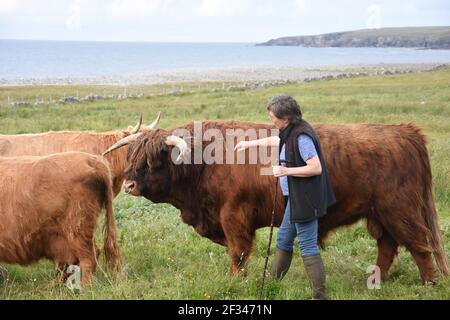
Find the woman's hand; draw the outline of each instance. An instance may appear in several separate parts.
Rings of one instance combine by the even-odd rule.
[[[249,148],[249,141],[241,141],[235,146],[234,150],[238,152],[243,151],[248,148]]]
[[[272,166],[272,170],[273,174],[275,177],[279,177],[288,175],[288,168],[287,168],[283,166]]]

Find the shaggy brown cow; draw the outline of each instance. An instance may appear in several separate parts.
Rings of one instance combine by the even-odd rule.
[[[96,268],[98,252],[94,237],[98,218],[103,207],[106,209],[104,252],[106,262],[109,269],[117,271],[121,268],[120,252],[116,237],[116,227],[112,204],[113,196],[111,175],[108,163],[100,156],[76,152],[69,152],[40,157],[29,156],[0,158],[0,239],[0,262],[28,265],[42,258],[53,260],[58,271],[64,271],[68,265],[79,264],[82,272],[82,284],[86,285]]]
[[[386,279],[399,245],[405,246],[417,263],[423,283],[436,281],[437,277],[432,256],[434,254],[438,265],[446,276],[449,272],[448,260],[445,254],[439,229],[432,191],[432,176],[425,139],[418,128],[411,124],[393,125],[372,124],[332,125],[323,124],[314,126],[319,135],[337,202],[328,210],[328,214],[319,220],[319,237],[322,245],[328,233],[338,227],[351,224],[363,218],[367,220],[369,234],[377,240],[378,249],[377,264],[380,268],[382,279]],[[256,229],[270,225],[273,195],[275,191],[275,181],[273,176],[260,176],[260,164],[227,165],[185,164],[176,165],[171,161],[170,154],[177,137],[171,136],[171,131],[158,130],[141,134],[137,134],[117,143],[111,150],[136,140],[129,146],[128,155],[129,166],[125,174],[126,191],[136,195],[141,195],[155,202],[167,202],[180,209],[182,220],[195,228],[197,232],[215,242],[228,247],[231,258],[231,272],[237,272],[250,254]],[[222,122],[203,122],[203,132],[211,128],[219,129],[225,138],[226,128],[260,128],[273,129],[269,125],[226,121]],[[276,225],[281,224],[283,213],[283,202],[279,201],[276,208]],[[176,144],[183,150],[187,148],[187,144],[181,139]],[[184,127],[193,134],[194,123]],[[278,198],[282,199],[280,189]]]
[[[63,131],[34,134],[4,135],[0,135],[0,156],[5,156],[9,157],[30,155],[31,156],[41,156],[55,153],[73,151],[87,152],[93,154],[100,154],[108,147],[119,140],[136,132],[140,129],[142,118],[134,128],[128,128],[128,131],[119,131],[96,133],[98,132],[74,131]],[[112,155],[108,155],[107,159],[111,167],[113,179],[113,187],[115,196],[120,192],[124,178],[123,173],[126,167],[126,150],[122,150]],[[160,118],[160,114],[158,114],[157,119],[143,130],[156,128]]]

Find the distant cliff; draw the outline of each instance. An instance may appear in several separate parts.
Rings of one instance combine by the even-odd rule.
[[[270,46],[293,46],[316,47],[400,47],[436,49],[450,49],[450,27],[406,27],[404,28],[392,28],[368,29],[344,32],[340,32],[308,36],[301,36],[283,37],[271,40],[257,45]]]

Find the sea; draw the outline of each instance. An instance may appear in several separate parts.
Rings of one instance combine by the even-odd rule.
[[[90,42],[56,41],[0,40],[0,79],[83,77],[134,74],[141,72],[191,69],[212,69],[248,67],[303,67],[384,64],[450,63],[450,50],[428,50],[409,48],[312,48],[288,46],[258,46],[254,43],[166,43],[144,42]]]

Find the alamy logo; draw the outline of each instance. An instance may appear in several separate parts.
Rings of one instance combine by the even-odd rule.
[[[224,133],[218,129],[212,128],[204,130],[202,122],[194,121],[193,136],[190,131],[184,128],[179,128],[173,131],[172,134],[183,139],[186,142],[189,153],[186,157],[180,157],[180,151],[175,148],[172,150],[171,157],[172,162],[176,164],[182,163],[188,164],[259,164],[263,166],[260,170],[260,175],[273,175],[271,165],[278,165],[278,146],[261,146],[248,148],[248,152],[235,152],[234,148],[238,142],[246,140],[253,140],[271,137],[272,136],[278,136],[279,130],[274,128],[270,129],[260,128],[259,129],[251,128],[245,130],[238,128],[227,128]],[[191,158],[190,149],[193,153]]]
[[[70,265],[67,269],[66,273],[71,274],[68,278],[66,282],[66,286],[72,291],[77,290],[81,291],[81,270],[79,266],[77,265]]]
[[[376,289],[381,289],[381,273],[380,269],[377,265],[373,265],[368,267],[366,272],[370,274],[367,280],[367,288],[371,290]]]

